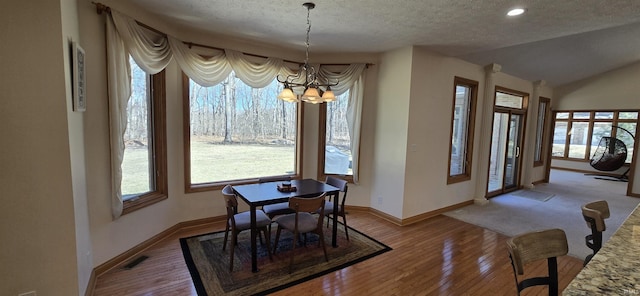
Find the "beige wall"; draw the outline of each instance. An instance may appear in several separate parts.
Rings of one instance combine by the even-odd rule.
[[[69,143],[72,179],[75,220],[76,253],[78,269],[78,286],[80,293],[84,295],[93,268],[92,251],[87,200],[85,148],[84,141],[84,112],[73,112],[73,106],[71,68],[71,42],[75,41],[81,46],[85,45],[80,38],[77,9],[77,0],[61,0],[61,14],[63,34],[62,42],[65,78],[66,103],[69,137]]]
[[[447,185],[447,180],[449,147],[451,143],[451,122],[454,87],[454,76],[479,81],[478,99],[482,99],[484,79],[484,72],[481,66],[472,64],[456,59],[439,55],[418,47],[414,47],[411,69],[410,104],[408,111],[408,130],[406,156],[406,164],[404,184],[405,191],[402,217],[407,218],[473,199],[477,176],[473,175],[471,180],[453,184]],[[476,131],[479,132],[481,113],[480,103],[478,105]],[[481,162],[477,159],[477,149],[474,149],[474,166]],[[474,138],[474,147],[478,147],[479,135]]]
[[[559,87],[555,91],[555,99],[552,103],[554,110],[600,110],[623,109],[631,109],[636,110],[640,109],[640,83],[638,83],[638,77],[640,77],[640,63],[631,65],[574,83]],[[633,187],[630,191],[635,194],[640,194],[640,162],[638,160],[638,149],[634,149],[635,171],[633,178]],[[552,166],[564,166],[577,169],[592,170],[588,163],[580,163],[554,160]],[[638,147],[638,137],[636,137],[636,147]]]
[[[374,137],[373,172],[371,188],[371,207],[401,219],[404,199],[404,181],[406,165],[408,118],[410,94],[412,47],[406,47],[381,54],[378,70],[376,119],[373,137]]]
[[[5,1],[0,6],[0,37],[2,41],[0,48],[0,92],[2,96],[0,103],[0,136],[2,140],[0,158],[0,183],[2,202],[0,209],[0,237],[2,241],[2,251],[0,255],[0,289],[2,295],[14,295],[35,290],[40,295],[78,295],[78,268],[74,216],[74,194],[82,190],[71,184],[78,176],[69,155],[76,147],[76,140],[71,143],[69,132],[76,129],[68,127],[68,73],[65,68],[67,50],[66,35],[63,31],[61,1],[43,1]],[[67,14],[69,3],[65,1],[63,5]]]

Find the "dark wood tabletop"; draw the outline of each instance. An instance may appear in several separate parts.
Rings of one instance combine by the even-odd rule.
[[[282,181],[262,183],[250,184],[235,186],[233,188],[240,198],[250,205],[259,206],[287,201],[291,197],[315,197],[325,192],[329,195],[337,193],[339,189],[335,187],[313,179],[305,179],[301,180],[290,180],[291,186],[296,187],[296,191],[290,192],[282,192],[277,189],[278,185],[283,183]]]

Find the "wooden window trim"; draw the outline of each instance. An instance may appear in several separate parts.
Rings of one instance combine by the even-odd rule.
[[[470,180],[471,176],[474,137],[478,88],[479,83],[476,81],[456,76],[454,78],[452,99],[450,131],[449,140],[449,148],[447,174],[447,184],[452,184]],[[458,85],[468,86],[471,92],[469,106],[469,112],[467,120],[467,136],[465,156],[465,168],[463,174],[451,175],[451,157],[453,146],[452,142],[455,114],[456,89]]]
[[[591,157],[591,143],[593,135],[593,128],[595,123],[610,122],[614,125],[616,125],[622,122],[635,123],[639,121],[635,119],[619,119],[619,112],[638,112],[640,115],[640,110],[634,109],[623,109],[619,110],[601,109],[596,109],[592,110],[559,110],[553,112],[552,135],[555,130],[555,122],[567,122],[567,130],[565,150],[563,156],[551,156],[551,159],[565,160],[579,162],[589,162]],[[573,122],[589,122],[587,144],[585,158],[575,158],[569,157],[570,141],[570,136],[568,132],[572,129]],[[612,112],[614,114],[612,119],[595,119],[595,114],[599,112]],[[584,112],[590,112],[590,118],[586,119],[574,119],[574,113],[581,113]],[[557,113],[569,113],[569,117],[565,119],[559,119],[555,118]],[[615,135],[616,131],[611,132]]]
[[[545,104],[545,114],[544,119],[542,125],[542,137],[539,149],[540,149],[540,160],[534,160],[534,167],[542,166],[546,163],[545,156],[546,155],[545,150],[548,145],[547,142],[551,140],[548,138],[549,122],[549,118],[551,115],[551,108],[550,106],[551,102],[551,98],[541,97],[539,99],[539,108],[542,102]],[[538,147],[535,148],[538,149]]]
[[[155,185],[155,190],[141,195],[131,199],[123,201],[123,215],[130,213],[161,201],[168,198],[167,158],[166,121],[166,79],[165,70],[151,76],[151,102],[150,107],[152,124],[154,161],[155,175],[156,180]]]
[[[214,182],[191,184],[191,174],[190,135],[190,116],[189,87],[189,78],[183,71],[182,73],[183,132],[183,148],[184,170],[184,189],[185,193],[192,193],[221,190],[226,184],[237,185],[254,183],[258,183],[258,178],[249,178],[245,179],[227,180],[218,182]],[[296,179],[302,179],[301,173],[303,169],[302,161],[303,157],[304,145],[303,141],[304,137],[304,104],[299,102],[297,110],[297,124],[296,147],[296,157],[295,164],[296,174],[286,176]]]
[[[493,103],[494,109],[507,110],[528,110],[529,98],[529,93],[524,92],[500,86],[495,86],[494,93]],[[516,96],[520,96],[523,98],[522,107],[523,108],[516,108],[501,106],[496,106],[496,101],[498,92]]]

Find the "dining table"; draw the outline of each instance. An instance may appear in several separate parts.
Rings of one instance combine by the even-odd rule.
[[[232,186],[234,191],[250,208],[251,226],[250,232],[251,242],[251,258],[252,272],[258,272],[257,259],[257,236],[258,232],[256,228],[256,212],[259,207],[266,205],[286,202],[292,197],[316,197],[324,193],[328,196],[332,196],[336,201],[339,195],[340,189],[317,180],[313,179],[303,179],[299,180],[290,180],[291,188],[295,188],[295,190],[279,190],[279,186],[281,186],[284,181],[279,181]],[[333,213],[332,244],[333,248],[337,247],[338,202],[333,202]]]

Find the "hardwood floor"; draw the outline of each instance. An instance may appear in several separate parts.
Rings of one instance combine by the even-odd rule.
[[[516,295],[515,283],[506,245],[506,236],[442,215],[404,227],[394,225],[367,212],[351,211],[347,217],[349,225],[390,246],[393,250],[365,261],[278,292],[273,295],[509,295]],[[93,295],[196,295],[192,282],[179,246],[178,238],[225,229],[222,222],[195,229],[181,231],[166,238],[142,254],[150,257],[130,270],[118,267],[98,277]],[[564,289],[582,268],[582,260],[567,256],[558,259],[560,290]],[[525,266],[525,277],[546,275],[546,260]],[[523,290],[522,295],[548,295],[547,287],[534,287]]]

